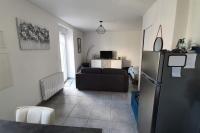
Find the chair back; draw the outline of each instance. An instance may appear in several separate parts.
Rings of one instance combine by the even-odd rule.
[[[33,106],[24,106],[26,107],[21,107],[17,108],[16,113],[16,122],[18,122],[33,123],[38,124],[52,124],[55,118],[55,113],[54,109],[49,108],[45,107]]]

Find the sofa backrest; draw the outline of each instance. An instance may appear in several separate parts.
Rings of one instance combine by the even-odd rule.
[[[119,69],[105,68],[106,69],[102,69],[102,74],[126,74],[127,72],[125,70]]]
[[[83,68],[82,70],[81,68],[81,73],[95,74],[101,74],[102,73],[102,69],[98,68]]]
[[[81,73],[88,74],[126,74],[128,73],[124,70],[120,69],[106,68],[103,69],[99,68],[85,68],[81,70]]]

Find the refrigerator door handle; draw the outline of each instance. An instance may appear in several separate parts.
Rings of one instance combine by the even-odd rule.
[[[162,84],[160,82],[156,81],[146,74],[147,73],[142,72],[142,76],[143,76],[147,79],[154,84],[158,85]]]

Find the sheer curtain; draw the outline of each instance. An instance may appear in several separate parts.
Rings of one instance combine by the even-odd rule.
[[[66,54],[67,48],[67,44],[65,43],[67,43],[66,39],[66,35],[62,33],[60,33],[59,36],[60,43],[60,47],[61,61],[62,71],[64,74],[64,81],[67,81],[67,52]]]

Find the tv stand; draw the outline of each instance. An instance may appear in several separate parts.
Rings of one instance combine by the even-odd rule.
[[[91,60],[91,67],[94,68],[111,68],[122,69],[122,60],[110,59],[95,59]]]

